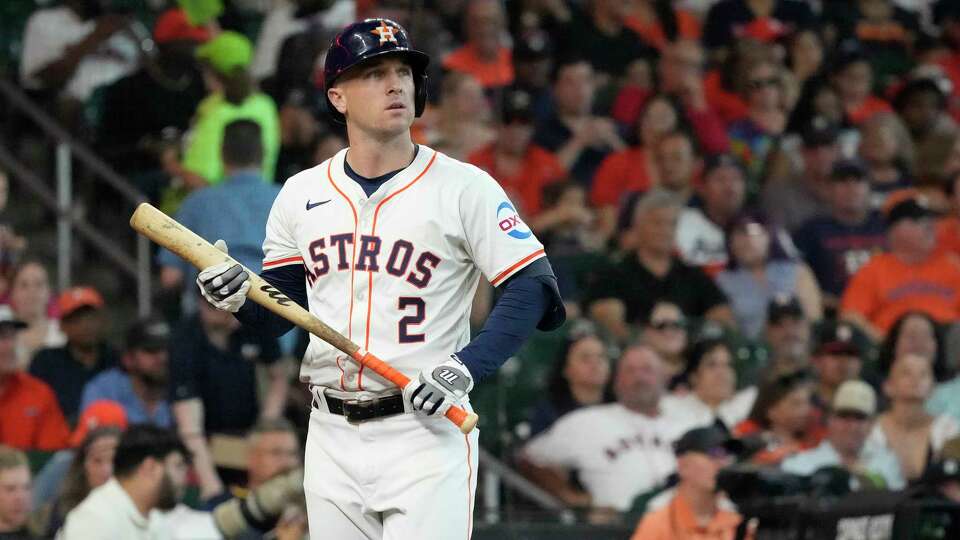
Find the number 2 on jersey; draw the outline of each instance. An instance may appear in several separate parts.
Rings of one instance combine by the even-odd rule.
[[[425,318],[425,303],[422,297],[399,297],[398,302],[398,308],[402,311],[406,311],[410,307],[414,307],[414,314],[405,316],[399,320],[399,343],[414,343],[426,341],[424,333],[411,333],[409,326],[421,324]]]

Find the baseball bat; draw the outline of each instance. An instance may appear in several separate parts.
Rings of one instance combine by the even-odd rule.
[[[402,389],[411,382],[408,377],[327,325],[253,272],[247,270],[251,283],[248,298],[323,340],[349,356],[360,365],[365,366]],[[218,249],[207,241],[148,203],[141,203],[133,214],[130,220],[131,227],[148,238],[171,251],[200,269],[226,261],[239,264],[231,257]],[[457,406],[451,406],[445,414],[465,434],[471,432],[478,420],[477,414],[468,412]]]

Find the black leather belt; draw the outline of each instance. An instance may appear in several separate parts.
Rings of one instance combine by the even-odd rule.
[[[324,397],[329,413],[344,416],[348,422],[359,422],[404,413],[402,394],[395,394],[387,396],[361,400],[344,400],[326,395]],[[322,410],[318,405],[316,397],[312,403],[313,407]]]

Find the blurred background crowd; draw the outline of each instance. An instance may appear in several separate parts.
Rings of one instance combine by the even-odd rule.
[[[150,253],[151,292],[144,310],[104,242],[127,254],[137,250],[127,224],[132,199],[149,200],[210,241],[224,239],[239,262],[259,271],[266,216],[283,181],[345,148],[345,133],[326,116],[321,72],[326,45],[339,28],[361,17],[388,17],[407,27],[416,46],[430,55],[428,107],[413,127],[414,140],[482,168],[498,181],[548,250],[570,319],[559,331],[538,335],[472,396],[487,457],[516,478],[511,491],[481,481],[477,525],[535,520],[592,525],[585,537],[684,538],[768,537],[816,511],[796,497],[856,496],[864,521],[828,524],[860,532],[901,527],[904,504],[940,504],[941,514],[917,510],[912,538],[960,538],[960,91],[960,1],[938,0],[5,0],[0,9],[0,355],[0,538],[51,538],[93,489],[132,475],[129,453],[147,460],[142,441],[176,439],[156,446],[189,460],[188,472],[177,483],[183,513],[206,511],[299,466],[311,400],[295,375],[306,341],[301,332],[268,340],[201,300],[191,266],[164,250]],[[304,516],[293,503],[262,526],[278,538],[303,538]],[[481,285],[471,317],[477,330],[495,300],[496,290]],[[65,255],[56,226],[58,220],[87,235]],[[52,195],[68,177],[69,204]]]

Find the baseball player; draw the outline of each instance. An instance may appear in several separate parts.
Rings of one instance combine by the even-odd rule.
[[[314,539],[464,539],[471,535],[477,461],[477,431],[465,436],[442,415],[454,403],[469,409],[468,394],[478,380],[495,371],[535,329],[550,330],[562,324],[565,314],[554,275],[542,247],[495,180],[479,169],[412,142],[409,128],[425,107],[427,55],[412,48],[404,28],[387,19],[370,19],[348,26],[335,37],[326,56],[324,74],[328,109],[333,118],[346,124],[350,146],[318,166],[289,178],[274,203],[267,223],[262,277],[322,320],[412,378],[403,392],[313,336],[302,363],[300,379],[310,385],[314,399],[305,453],[305,482],[309,523]],[[196,280],[205,298],[218,308],[235,312],[239,320],[280,336],[292,325],[252,302],[244,302],[250,284],[244,267],[226,263],[205,268]],[[481,273],[502,293],[482,330],[471,342],[468,316]]]

